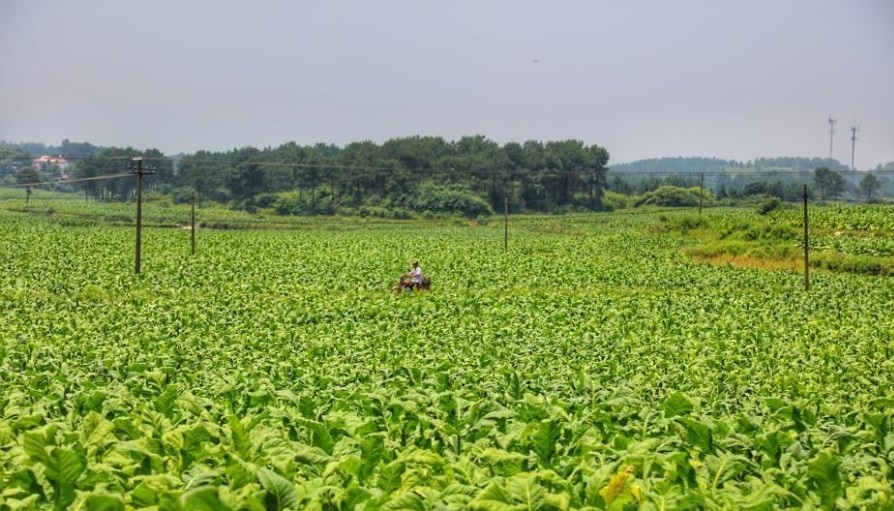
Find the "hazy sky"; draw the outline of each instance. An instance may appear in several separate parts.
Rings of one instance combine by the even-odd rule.
[[[712,156],[742,160],[765,156],[829,156],[829,114],[837,118],[833,157],[850,164],[850,125],[859,125],[855,164],[861,170],[894,160],[894,0],[763,0],[503,1],[389,1],[81,0],[0,0],[0,140],[58,143],[64,138],[96,144],[160,149],[167,153],[323,142],[339,143],[423,134],[455,139],[466,134],[482,134],[500,142],[575,138],[608,148],[614,163],[661,156]]]

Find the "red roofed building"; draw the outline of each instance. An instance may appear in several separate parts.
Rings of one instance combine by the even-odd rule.
[[[56,166],[59,170],[59,177],[64,180],[69,178],[66,170],[69,165],[69,160],[60,156],[56,157],[45,155],[34,159],[32,162],[32,167],[39,170],[46,170],[51,166]]]

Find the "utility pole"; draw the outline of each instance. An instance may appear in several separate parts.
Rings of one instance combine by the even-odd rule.
[[[699,203],[699,213],[701,216],[702,210],[702,203],[704,192],[704,173],[700,173],[700,182]]]
[[[132,164],[129,171],[136,176],[137,196],[136,234],[135,241],[135,273],[140,275],[141,269],[141,241],[142,219],[142,183],[144,175],[155,173],[154,169],[145,168],[143,164],[143,157],[132,158]]]
[[[833,137],[835,129],[835,125],[838,119],[835,119],[830,116],[828,120],[830,127],[830,143],[829,158],[831,162],[833,155]]]
[[[196,224],[195,222],[196,218],[195,214],[196,202],[196,192],[194,191],[192,195],[191,214],[191,254],[194,255],[195,253],[195,248],[196,244],[195,237]]]
[[[504,197],[504,251],[508,251],[508,195]]]
[[[808,215],[808,189],[806,183],[803,187],[803,206],[804,244],[804,287],[805,291],[809,291],[809,238]]]
[[[852,125],[850,129],[851,131],[852,150],[851,163],[851,170],[856,170],[854,165],[855,145],[857,138],[856,134],[860,129],[857,125]]]

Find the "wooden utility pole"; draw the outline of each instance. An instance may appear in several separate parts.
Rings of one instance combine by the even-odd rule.
[[[192,196],[191,215],[191,254],[194,255],[196,243],[195,239],[196,225],[195,219],[196,199],[196,194],[194,191]]]
[[[147,174],[153,174],[155,170],[144,167],[142,157],[133,158],[130,172],[136,176],[137,198],[136,228],[135,247],[135,273],[140,274],[141,270],[141,241],[142,219],[142,190],[143,176]]]
[[[803,187],[803,213],[804,235],[804,287],[805,291],[809,291],[809,238],[808,215],[808,189],[806,183]]]
[[[702,206],[704,190],[704,175],[702,172],[700,175],[700,182],[699,203],[699,213],[701,216],[702,210]]]
[[[508,196],[504,196],[504,251],[508,251]]]

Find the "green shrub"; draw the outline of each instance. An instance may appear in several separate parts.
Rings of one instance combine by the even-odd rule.
[[[634,200],[634,206],[637,207],[647,205],[669,207],[695,207],[699,205],[699,201],[698,188],[692,189],[688,189],[666,185],[645,193]],[[710,198],[706,202],[702,196],[702,203],[710,202]]]
[[[272,206],[276,203],[279,198],[278,194],[270,193],[262,193],[254,197],[254,205],[261,208],[268,208]]]
[[[410,200],[410,207],[417,212],[431,211],[433,213],[450,213],[461,214],[469,218],[476,218],[482,216],[492,215],[493,211],[490,205],[486,200],[467,189],[455,186],[443,186],[427,183],[421,187],[417,195]]]
[[[773,211],[779,209],[783,204],[782,200],[777,197],[769,197],[759,203],[757,208],[758,214],[763,215],[767,215]]]
[[[621,193],[610,191],[606,191],[602,200],[603,208],[607,210],[619,210],[628,208],[629,197]]]
[[[816,252],[811,258],[811,266],[830,270],[870,275],[894,275],[894,262],[887,258],[865,255],[843,254],[831,252]]]
[[[690,216],[685,216],[679,219],[679,224],[682,231],[688,231],[692,229],[703,228],[708,227],[709,224],[705,217],[701,216],[693,215],[688,215]]]

